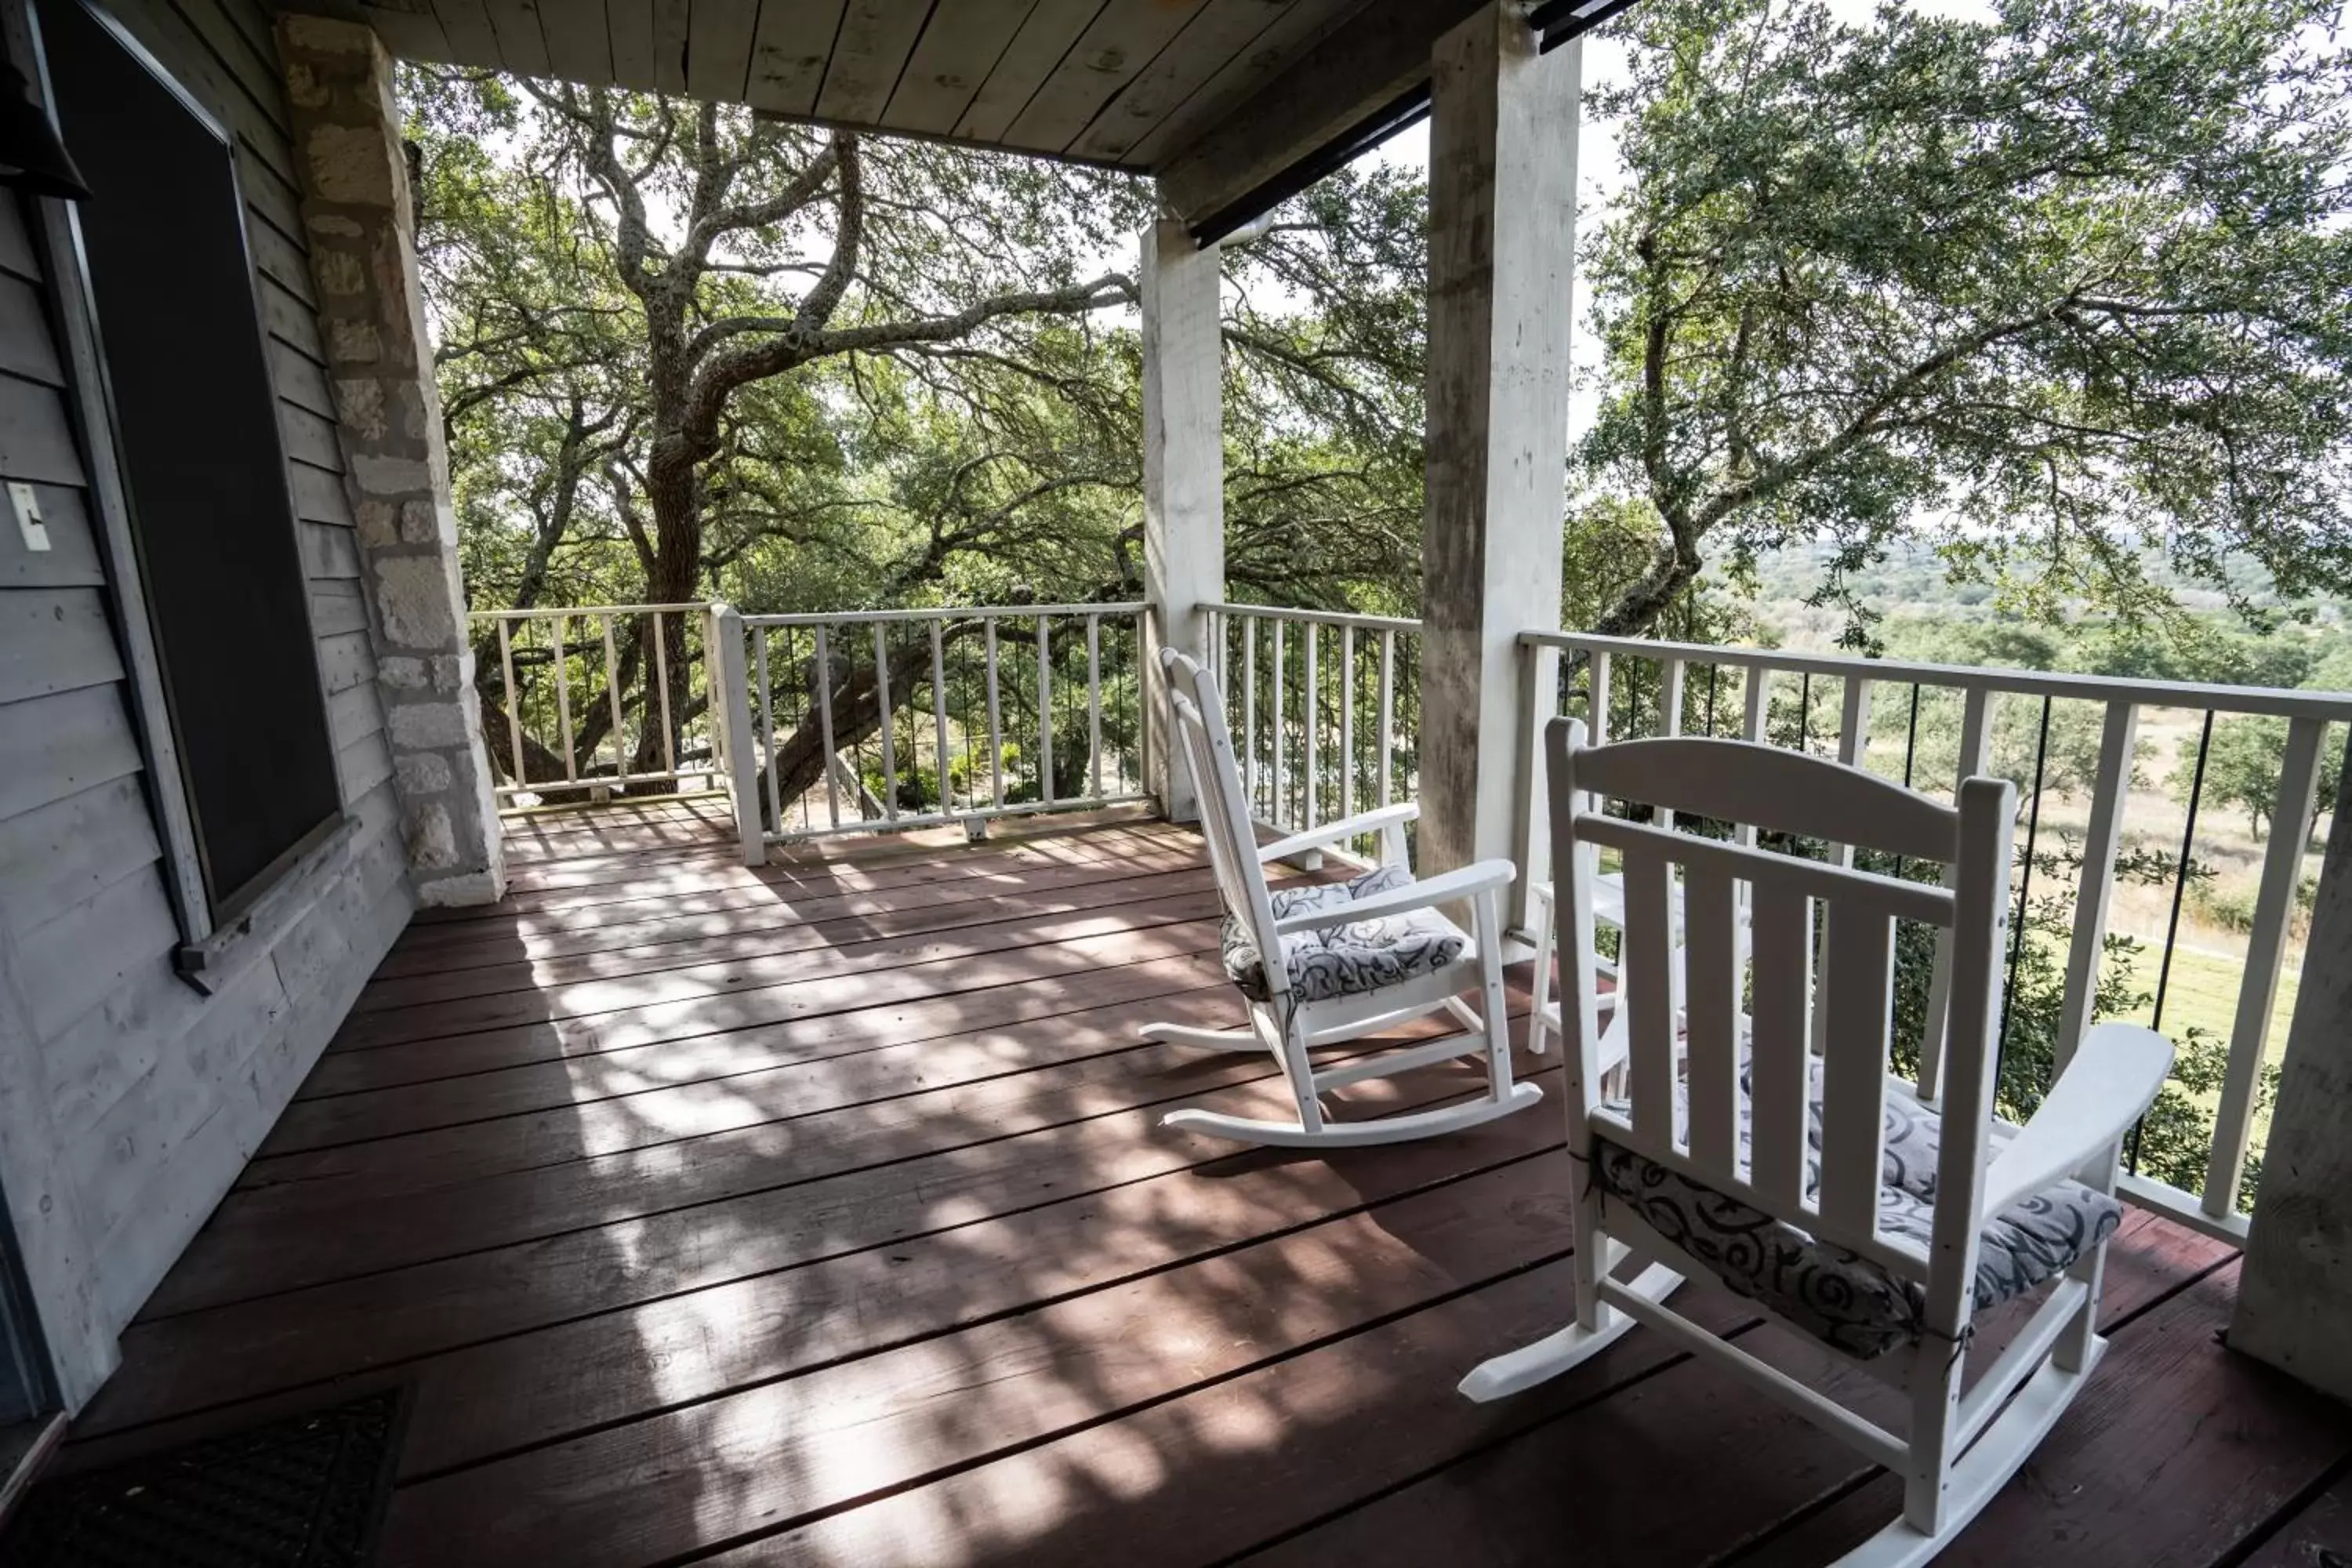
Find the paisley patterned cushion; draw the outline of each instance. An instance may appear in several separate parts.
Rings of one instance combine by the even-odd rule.
[[[1869,1260],[1714,1191],[1604,1138],[1595,1142],[1596,1175],[1606,1194],[1630,1205],[1641,1219],[1704,1264],[1731,1289],[1762,1303],[1832,1346],[1864,1360],[1917,1341],[1923,1330],[1924,1289]],[[1973,1295],[1979,1311],[2034,1289],[2112,1235],[2123,1217],[2119,1201],[2066,1180],[1992,1215],[1981,1230]],[[1941,1121],[1936,1113],[1889,1089],[1879,1211],[1881,1232],[1927,1244],[1931,1240]],[[1807,1195],[1818,1190],[1821,1093],[1817,1063],[1809,1100]],[[1748,1143],[1747,1080],[1743,1069],[1738,1140],[1744,1154]]]
[[[1293,995],[1302,1002],[1384,989],[1460,960],[1467,946],[1465,934],[1434,910],[1419,910],[1292,934],[1283,939],[1283,956]],[[1339,907],[1412,883],[1411,872],[1402,866],[1383,866],[1346,882],[1279,889],[1270,895],[1276,919]],[[1265,1001],[1271,995],[1262,955],[1239,919],[1228,917],[1223,929],[1222,955],[1225,971],[1239,989],[1253,1000]]]

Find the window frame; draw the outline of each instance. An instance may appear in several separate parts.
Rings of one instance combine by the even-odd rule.
[[[50,283],[50,302],[70,384],[70,409],[89,471],[91,503],[115,632],[125,667],[123,689],[142,753],[145,791],[157,828],[167,888],[183,940],[175,959],[184,976],[205,992],[259,929],[290,887],[306,882],[349,842],[355,829],[341,750],[333,744],[332,707],[318,650],[316,611],[300,537],[300,516],[278,417],[275,385],[270,384],[270,441],[301,583],[302,626],[324,727],[335,801],[327,815],[215,906],[207,878],[192,786],[183,763],[139,539],[132,522],[109,363],[90,281],[86,237],[75,205],[55,197],[26,198]],[[235,228],[257,331],[262,334],[266,374],[268,336],[236,136],[224,117],[198,97],[117,17],[94,0],[46,0],[79,7],[219,144],[225,156]],[[38,4],[26,4],[36,90],[54,129],[58,115]]]

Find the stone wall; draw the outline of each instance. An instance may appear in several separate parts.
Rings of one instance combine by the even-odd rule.
[[[340,420],[411,874],[421,904],[454,905],[492,901],[503,893],[505,874],[489,767],[483,745],[457,564],[456,523],[414,242],[414,212],[389,55],[364,24],[291,15],[278,23],[312,268]]]

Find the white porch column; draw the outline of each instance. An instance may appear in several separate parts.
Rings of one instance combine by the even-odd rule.
[[[1192,780],[1175,758],[1157,650],[1162,638],[1205,660],[1207,618],[1198,606],[1223,599],[1224,589],[1221,372],[1220,257],[1215,247],[1198,248],[1182,223],[1162,220],[1143,231],[1140,242],[1140,279],[1146,597],[1153,611],[1145,640],[1145,719],[1150,773],[1147,785],[1171,820],[1192,820],[1199,815]]]
[[[2352,1401],[2352,755],[2338,784],[2298,994],[2289,1033],[2229,1344],[2343,1400]]]
[[[1440,39],[1433,53],[1426,463],[1423,549],[1420,858],[1424,876],[1515,851],[1517,801],[1538,763],[1516,638],[1522,630],[1559,628],[1580,46],[1573,43],[1547,56],[1511,0],[1495,0]],[[1524,878],[1513,908],[1524,919]]]

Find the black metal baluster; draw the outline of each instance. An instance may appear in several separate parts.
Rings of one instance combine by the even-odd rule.
[[[2177,934],[2192,863],[2193,838],[2216,711],[2206,710],[2192,773],[2191,792],[2187,805],[2182,839],[2153,1006],[2150,1027],[2160,1032],[2171,964],[2177,943]],[[2142,1123],[2134,1124],[2127,1159],[2132,1174],[2138,1174]]]
[[[2053,700],[2046,695],[2042,706],[2026,842],[2002,999],[2001,1048],[2005,1051],[2011,1022],[2011,1007],[2027,924],[2026,914],[2031,889]]]

